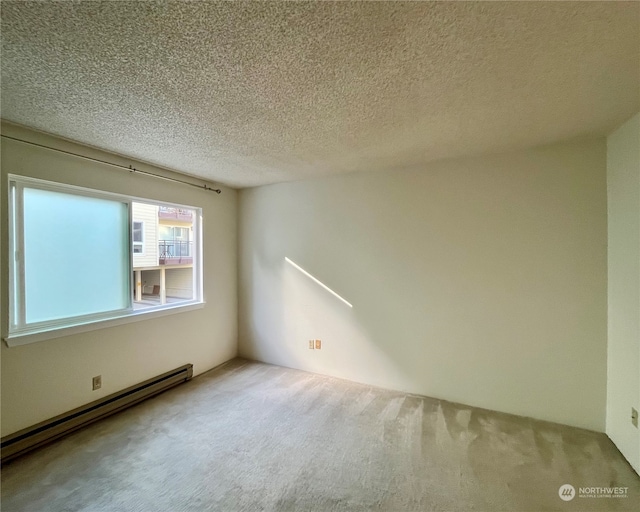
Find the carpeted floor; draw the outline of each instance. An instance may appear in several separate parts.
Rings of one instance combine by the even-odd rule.
[[[2,471],[2,512],[79,511],[96,512],[265,511],[532,511],[639,510],[640,479],[604,434],[592,432],[381,389],[299,371],[238,359],[150,400],[5,465]],[[564,502],[557,493],[560,486],[567,483],[579,487],[628,487],[627,498],[577,498]]]

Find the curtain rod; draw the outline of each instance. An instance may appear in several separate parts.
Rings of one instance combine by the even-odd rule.
[[[137,169],[130,165],[127,167],[122,165],[99,159],[51,147],[25,140],[9,136],[2,134],[1,137],[15,141],[54,151],[100,163],[126,170],[132,173],[137,173],[169,181],[180,183],[220,194],[222,189],[215,189],[206,185],[200,185],[179,179],[164,176],[150,172]]]

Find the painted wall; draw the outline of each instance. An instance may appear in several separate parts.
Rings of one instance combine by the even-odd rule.
[[[186,298],[193,298],[193,289],[192,285],[193,281],[193,268],[175,268],[177,269],[166,268],[166,280],[167,294],[169,297]]]
[[[608,371],[606,432],[636,470],[640,473],[640,430],[631,424],[631,407],[640,410],[640,114],[637,114],[614,132],[607,140],[608,235],[609,239],[608,260],[609,264],[608,283]]]
[[[188,299],[193,298],[193,272],[192,268],[171,268],[171,266],[166,266],[165,272],[166,286],[166,293],[168,297]],[[144,270],[142,273],[143,293],[152,294],[154,285],[160,286],[160,270]]]
[[[204,220],[204,283],[206,306],[202,309],[12,348],[8,348],[3,342],[0,351],[1,365],[2,435],[6,435],[109,394],[186,363],[194,363],[194,372],[198,374],[234,357],[237,352],[237,287],[236,248],[237,192],[226,187],[220,195],[190,187],[128,173],[114,168],[12,141],[2,138],[2,169],[0,193],[2,200],[2,241],[7,237],[7,172],[159,200],[202,207]],[[127,165],[133,163],[138,169],[171,175],[159,169],[4,123],[1,133]],[[4,244],[2,248],[1,297],[1,324],[7,325],[7,254]],[[103,386],[99,391],[91,391],[91,377],[102,374]]]
[[[435,163],[418,170],[351,175],[248,189],[240,191],[240,251],[239,339],[241,355],[263,361],[516,414],[605,431],[607,295],[606,143],[602,140],[568,143],[503,155]],[[352,309],[286,262],[287,256],[353,305]],[[322,350],[308,350],[309,339],[322,339]]]

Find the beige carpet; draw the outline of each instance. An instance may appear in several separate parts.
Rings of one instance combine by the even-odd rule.
[[[288,369],[236,359],[218,369],[6,465],[2,470],[2,511],[172,512],[189,511],[488,511],[540,511],[639,510],[640,480],[610,441],[602,434],[478,409]],[[559,486],[568,483],[578,487],[628,487],[628,498],[576,498],[565,502],[558,497]]]

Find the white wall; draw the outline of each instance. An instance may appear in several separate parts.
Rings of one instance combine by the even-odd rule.
[[[167,266],[165,270],[166,288],[167,297],[189,299],[193,297],[193,271],[191,267],[185,268],[174,268]],[[142,271],[143,294],[152,294],[154,285],[160,286],[161,277],[159,268],[155,270],[146,270]]]
[[[603,431],[605,427],[607,306],[606,144],[604,140],[574,142],[504,155],[435,163],[419,170],[350,175],[243,190],[240,194],[240,265],[239,338],[241,355],[264,361],[507,412]],[[283,261],[286,255],[354,305],[351,309]],[[323,340],[321,351],[308,349],[309,338]]]
[[[167,267],[165,271],[166,280],[167,296],[187,299],[193,297],[193,268],[173,268]]]
[[[636,470],[640,472],[640,431],[631,424],[631,407],[640,410],[640,114],[637,114],[607,138],[608,232],[609,241],[608,258],[609,265],[608,284],[608,372],[606,432]]]
[[[190,187],[150,178],[54,152],[29,146],[2,138],[2,169],[0,192],[2,200],[2,239],[7,240],[7,172],[159,200],[202,207],[204,219],[204,278],[206,306],[202,309],[12,348],[8,348],[3,341],[0,352],[1,364],[2,432],[3,436],[94,400],[186,363],[193,363],[196,375],[236,356],[237,350],[237,327],[236,238],[237,192],[226,187],[220,195]],[[142,170],[164,173],[159,169],[4,123],[1,133],[127,165],[131,163]],[[1,324],[7,325],[7,257],[3,246],[1,281]],[[103,381],[102,390],[91,391],[91,377],[101,374]]]

